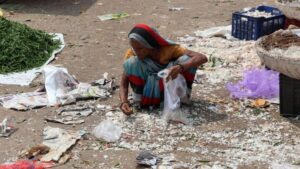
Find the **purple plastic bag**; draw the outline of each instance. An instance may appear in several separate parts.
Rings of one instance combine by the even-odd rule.
[[[235,84],[231,83],[227,83],[227,88],[230,92],[232,97],[240,99],[249,98],[253,99],[260,98],[267,98],[265,99],[277,97],[279,96],[279,73],[271,70],[261,69],[257,68],[253,68],[248,70],[244,71],[243,76],[243,80],[242,80]]]

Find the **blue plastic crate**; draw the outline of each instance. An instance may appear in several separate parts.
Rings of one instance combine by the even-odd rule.
[[[285,21],[285,17],[281,12],[279,9],[273,7],[265,6],[259,6],[255,8],[253,8],[249,11],[253,11],[257,10],[266,12],[270,13],[275,16],[273,16],[268,18],[262,17],[258,17],[246,16],[245,14],[247,11],[233,13],[232,18],[232,36],[233,36],[239,39],[246,40],[256,40],[262,36],[271,34],[277,30],[285,28],[284,27]]]

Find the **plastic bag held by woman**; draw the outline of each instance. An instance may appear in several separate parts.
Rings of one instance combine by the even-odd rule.
[[[181,122],[187,125],[188,121],[183,111],[180,109],[181,101],[182,98],[186,97],[187,93],[187,86],[186,81],[182,75],[178,75],[175,79],[167,81],[165,77],[164,80],[164,88],[165,86],[164,95],[164,103],[163,118],[167,121],[171,120],[174,121]]]

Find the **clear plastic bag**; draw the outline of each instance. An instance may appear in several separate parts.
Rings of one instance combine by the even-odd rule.
[[[173,121],[180,122],[186,124],[190,123],[189,122],[184,111],[180,109],[181,101],[187,94],[187,86],[186,81],[182,75],[178,75],[177,78],[167,81],[164,77],[164,107],[162,117],[167,121]]]
[[[99,139],[102,139],[108,142],[115,142],[119,140],[121,136],[122,132],[122,128],[114,124],[112,121],[108,120],[104,120],[96,127],[94,129],[92,133],[93,133],[93,135]]]

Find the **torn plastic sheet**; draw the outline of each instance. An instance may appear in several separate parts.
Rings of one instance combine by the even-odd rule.
[[[62,51],[65,46],[65,44],[63,34],[59,33],[54,33],[55,36],[54,39],[57,39],[61,41],[61,43],[60,48],[54,51],[53,52],[51,56],[46,62],[43,66],[26,71],[22,72],[13,73],[5,74],[0,74],[0,84],[6,84],[17,85],[26,86],[30,84],[37,76],[40,72],[41,73],[45,65],[49,64],[55,57],[55,55]]]
[[[47,161],[45,162],[51,161],[55,161],[57,162],[66,151],[71,147],[76,144],[77,141],[82,138],[82,136],[86,133],[83,131],[78,131],[76,132],[72,131],[68,131],[58,128],[54,128],[47,126],[48,127],[44,128],[43,135],[43,143],[41,144],[48,146],[50,149],[49,153],[48,153],[41,158],[41,161]]]
[[[279,73],[271,70],[262,69],[256,68],[251,68],[253,69],[246,70],[243,75],[243,80],[242,80],[235,84],[231,83],[227,83],[227,88],[230,92],[233,97],[240,99],[249,98],[253,99],[262,98],[271,98],[278,97],[279,93]]]

